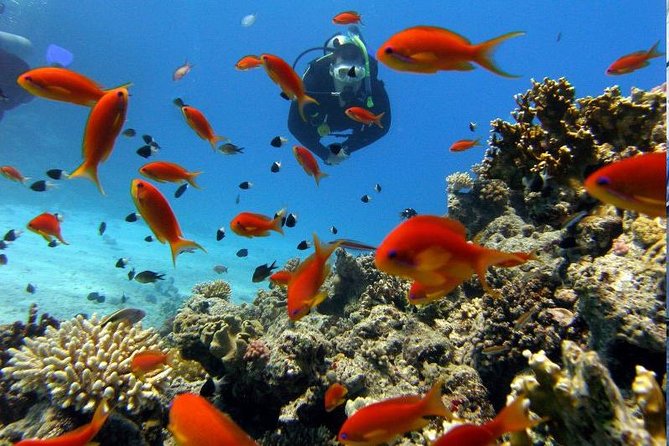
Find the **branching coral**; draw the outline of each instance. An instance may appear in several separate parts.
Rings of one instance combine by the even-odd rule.
[[[532,374],[519,375],[512,384],[512,389],[519,393],[523,393],[531,400],[531,410],[543,417],[547,417],[546,423],[550,432],[561,444],[578,445],[640,445],[648,446],[660,444],[645,427],[644,420],[638,417],[627,405],[620,392],[596,353],[581,350],[574,342],[566,341],[562,345],[562,367],[548,359],[543,351],[533,354],[527,351],[523,354],[528,358]],[[637,379],[644,381],[639,387],[644,387],[642,393],[647,394],[652,393],[651,399],[656,407],[658,396],[657,389],[646,392],[648,376],[641,374]],[[659,398],[663,398],[660,391]],[[658,418],[655,410],[653,414]]]
[[[100,326],[98,318],[94,315],[90,320],[80,315],[73,319],[62,323],[59,329],[48,327],[44,336],[25,339],[25,345],[19,349],[10,349],[11,358],[8,366],[2,370],[2,374],[16,381],[11,387],[23,390],[34,390],[48,393],[54,403],[64,408],[71,406],[85,412],[92,411],[102,398],[107,398],[112,403],[134,413],[156,400],[166,385],[172,369],[168,366],[156,373],[148,373],[140,379],[130,371],[131,358],[137,352],[152,349],[160,349],[159,334],[153,329],[142,329],[140,324],[130,325],[125,321]]]
[[[493,134],[487,156],[479,173],[484,178],[495,178],[503,180],[513,189],[521,189],[524,181],[539,176],[543,179],[557,178],[563,181],[571,178],[582,179],[588,167],[594,168],[640,151],[652,151],[666,139],[666,126],[663,118],[666,111],[664,92],[633,90],[631,97],[623,97],[617,87],[608,88],[603,95],[575,100],[575,90],[566,79],[553,80],[546,78],[541,82],[532,81],[532,89],[516,96],[517,109],[511,114],[517,123],[510,123],[498,118],[492,122]]]
[[[198,294],[203,296],[206,298],[219,298],[228,301],[230,300],[231,292],[231,287],[229,283],[223,280],[215,280],[208,282],[200,283],[195,285],[192,290],[194,294]]]
[[[472,177],[469,173],[465,172],[456,172],[446,177],[447,189],[448,193],[457,193],[464,189],[470,189],[474,186],[474,181]]]

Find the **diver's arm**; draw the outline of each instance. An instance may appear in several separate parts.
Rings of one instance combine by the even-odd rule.
[[[370,126],[364,126],[362,125],[354,127],[353,132],[346,141],[342,143],[346,150],[349,154],[373,143],[385,135],[389,130],[391,123],[391,111],[388,96],[382,81],[376,80],[372,82],[372,91],[376,93],[373,95],[374,105],[374,113],[385,113],[381,120],[383,128],[378,127],[375,123]]]
[[[329,150],[320,141],[321,137],[318,133],[316,128],[303,120],[299,114],[297,103],[294,101],[291,103],[288,120],[288,126],[289,130],[292,134],[301,144],[323,160],[327,159],[329,155]]]

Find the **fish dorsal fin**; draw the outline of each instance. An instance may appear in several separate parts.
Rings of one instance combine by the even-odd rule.
[[[466,229],[464,225],[458,221],[447,217],[440,217],[441,225],[446,228],[460,236],[466,238],[467,233]]]
[[[425,25],[417,26],[411,29],[419,29],[428,32],[442,34],[447,34],[452,36],[465,43],[470,44],[471,42],[465,37],[457,33],[452,31],[445,28],[434,26]]]

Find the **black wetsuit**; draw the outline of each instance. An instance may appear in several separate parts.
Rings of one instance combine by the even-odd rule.
[[[304,110],[307,122],[303,121],[299,114],[297,102],[292,101],[288,118],[288,126],[291,133],[298,139],[300,143],[325,161],[330,154],[329,149],[321,143],[317,128],[327,116],[327,123],[332,134],[346,133],[338,142],[348,154],[356,151],[376,141],[388,132],[391,122],[391,113],[388,95],[382,81],[378,79],[378,65],[376,60],[370,57],[369,62],[371,74],[371,89],[374,106],[370,110],[375,114],[386,112],[381,120],[384,128],[380,128],[374,124],[367,126],[353,120],[345,115],[344,111],[349,107],[356,106],[367,108],[363,98],[356,98],[340,107],[338,96],[331,94],[335,89],[333,80],[329,72],[330,66],[330,57],[325,57],[311,62],[303,78],[306,93],[318,101],[320,105],[307,104]],[[319,116],[311,117],[316,111]]]
[[[0,49],[0,121],[5,110],[8,110],[33,99],[33,96],[17,84],[17,79],[19,75],[30,69],[27,63],[17,56]]]

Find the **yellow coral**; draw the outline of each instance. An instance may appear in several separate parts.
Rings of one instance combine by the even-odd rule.
[[[25,345],[18,349],[8,349],[12,357],[1,373],[16,381],[11,387],[22,391],[33,390],[48,393],[54,403],[64,408],[73,407],[84,412],[91,412],[100,400],[105,398],[113,405],[120,405],[133,414],[158,399],[165,386],[172,370],[169,365],[156,373],[145,374],[140,380],[130,370],[131,358],[138,351],[161,349],[159,334],[153,329],[141,329],[141,323],[131,325],[126,321],[102,325],[95,314],[89,320],[80,315],[73,319],[63,322],[58,330],[50,326],[43,337],[25,338]]]

